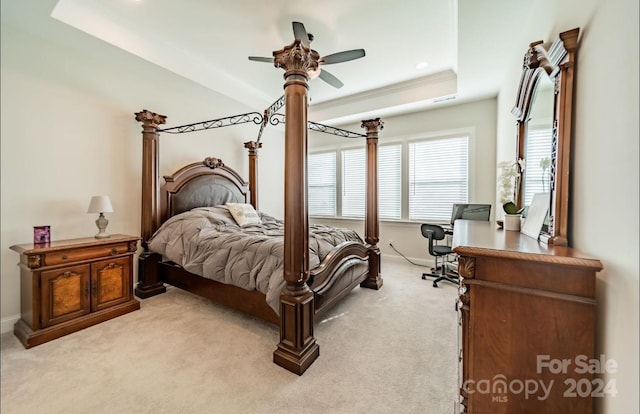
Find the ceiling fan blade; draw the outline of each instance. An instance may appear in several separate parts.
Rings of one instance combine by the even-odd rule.
[[[292,23],[294,35],[296,40],[300,40],[302,44],[306,47],[310,47],[309,36],[303,24],[299,22],[292,22]]]
[[[272,63],[274,62],[274,58],[270,57],[263,57],[249,56],[248,59],[252,61],[263,62]]]
[[[340,88],[344,85],[343,84],[340,80],[330,73],[323,69],[322,69],[319,74],[319,78],[336,88]]]
[[[321,62],[323,64],[332,64],[344,62],[357,59],[365,56],[365,49],[353,49],[355,50],[350,50],[336,53],[325,56],[322,57]]]

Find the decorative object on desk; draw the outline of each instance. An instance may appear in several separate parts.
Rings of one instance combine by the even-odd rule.
[[[523,209],[519,209],[513,201],[509,201],[503,204],[503,209],[505,213],[504,222],[504,229],[510,231],[520,231],[521,227],[521,223],[522,213]]]
[[[113,210],[109,196],[93,196],[90,203],[87,213],[99,213],[99,217],[95,222],[99,230],[98,234],[94,235],[96,239],[107,238],[111,236],[105,232],[108,222],[106,218],[103,213],[108,212],[113,212]]]
[[[510,202],[514,202],[518,199],[517,194],[518,190],[520,187],[519,183],[525,168],[525,159],[519,159],[516,161],[504,161],[499,163],[498,166],[501,170],[501,174],[498,180],[500,187],[500,202],[504,204]]]
[[[48,225],[44,226],[34,226],[34,244],[38,244],[39,245],[50,243],[50,227],[51,226]]]
[[[504,230],[511,231],[520,231],[521,227],[521,223],[522,215],[520,214],[505,214],[504,221]]]
[[[526,235],[535,239],[539,238],[542,228],[544,222],[548,212],[550,200],[550,193],[536,193],[533,197],[532,202],[522,228],[521,232]]]

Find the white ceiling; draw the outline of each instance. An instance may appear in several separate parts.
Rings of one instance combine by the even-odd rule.
[[[318,79],[310,81],[311,113],[315,121],[332,123],[356,120],[367,114],[382,116],[424,109],[432,106],[496,96],[506,65],[520,64],[512,59],[531,39],[523,40],[513,35],[505,36],[505,29],[514,28],[514,15],[526,16],[526,3],[509,0],[493,0],[480,6],[476,0],[273,0],[269,2],[254,0],[215,1],[197,0],[58,0],[46,18],[62,22],[224,95],[258,110],[264,109],[283,94],[283,70],[268,63],[249,61],[248,55],[271,57],[273,52],[293,43],[292,21],[302,22],[315,39],[311,45],[322,56],[346,50],[361,48],[366,50],[365,58],[322,67],[344,82],[339,90]],[[17,9],[28,1],[10,0]],[[429,63],[426,69],[416,69],[421,60]]]

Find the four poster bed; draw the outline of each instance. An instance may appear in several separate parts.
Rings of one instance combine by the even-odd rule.
[[[216,158],[207,158],[203,161],[190,164],[171,175],[164,177],[165,183],[160,186],[160,225],[149,239],[144,238],[145,253],[141,256],[140,279],[136,292],[137,296],[148,297],[148,283],[156,272],[158,281],[188,290],[272,323],[279,324],[279,296],[284,284],[282,264],[283,221],[257,210],[261,223],[239,225],[229,209],[229,203],[249,203],[256,209],[254,184],[245,182],[238,173]],[[342,297],[365,280],[369,271],[368,248],[355,231],[312,225],[310,233],[312,242],[310,246],[310,274],[307,284],[314,293],[314,312],[316,317],[321,316]]]
[[[137,297],[146,298],[166,291],[165,283],[197,294],[280,326],[280,341],[274,354],[274,363],[301,375],[319,355],[319,347],[313,335],[314,320],[323,314],[358,285],[374,289],[381,287],[378,215],[377,208],[377,142],[382,123],[379,119],[363,121],[364,135],[307,121],[307,72],[317,67],[318,54],[297,41],[274,54],[276,66],[285,69],[285,95],[261,114],[251,113],[172,128],[160,129],[167,117],[145,110],[135,115],[143,127],[142,200],[141,238],[144,250],[139,259],[139,279],[135,291]],[[353,231],[308,224],[306,182],[307,129],[353,138],[366,139],[367,167],[367,196],[364,241]],[[249,152],[249,183],[220,159],[210,157],[201,162],[187,165],[165,179],[165,184],[160,185],[159,166],[159,133],[181,133],[239,124],[249,122],[262,125],[257,140],[244,143]],[[285,123],[285,192],[284,221],[274,218],[258,210],[257,163],[260,135],[267,124]],[[239,225],[233,213],[236,207],[251,204],[259,218],[250,224]],[[275,112],[284,105],[285,115]],[[195,239],[199,240],[197,245],[188,244]]]

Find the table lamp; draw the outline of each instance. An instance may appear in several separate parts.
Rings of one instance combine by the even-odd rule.
[[[108,212],[113,212],[113,210],[109,196],[93,196],[90,203],[87,213],[99,213],[99,217],[95,222],[99,230],[98,234],[94,235],[96,239],[107,238],[111,236],[105,232],[108,222],[106,218],[103,213]]]

